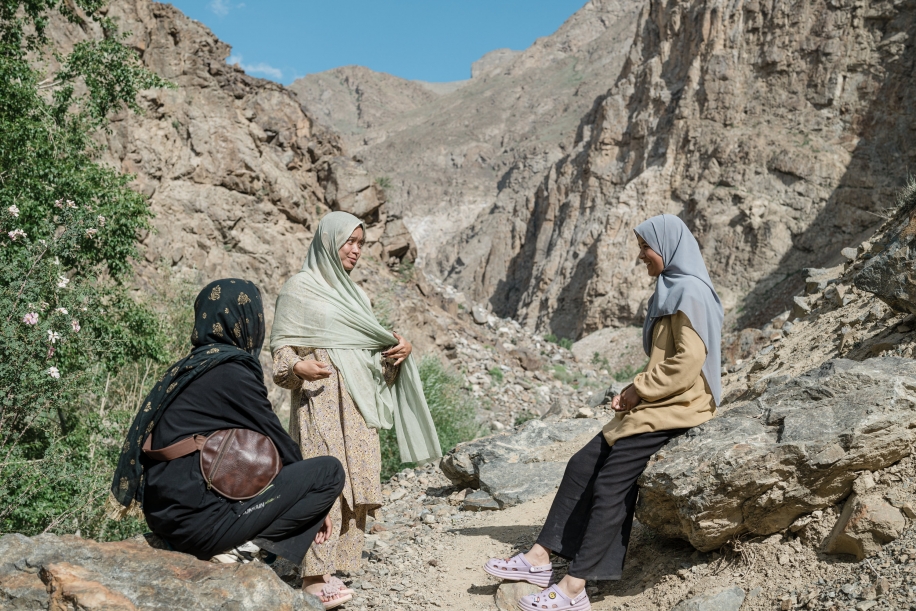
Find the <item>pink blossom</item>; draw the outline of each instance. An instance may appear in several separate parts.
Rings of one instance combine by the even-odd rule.
[[[59,199],[55,201],[54,205],[58,208],[62,208],[63,206],[63,200],[61,199]]]
[[[38,323],[39,315],[35,312],[29,312],[23,317],[23,322],[29,325],[34,325]]]
[[[68,312],[66,308],[61,307],[55,309],[55,312],[65,315],[69,313]]]
[[[74,319],[71,323],[72,328],[73,332],[79,332],[81,329],[81,325],[80,327],[79,321]]]
[[[65,276],[61,275],[60,274],[59,279],[57,286],[59,288],[66,288],[70,281],[70,279]]]
[[[94,228],[89,228],[86,232],[87,237],[93,240],[98,232],[98,230]]]
[[[60,340],[61,338],[60,334],[52,330],[48,330],[48,341],[53,344]]]
[[[49,349],[47,353],[46,358],[48,359],[52,358],[55,353],[56,348],[52,345]]]
[[[20,237],[24,238],[28,235],[21,229],[15,229],[15,230],[8,232],[8,236],[12,241],[16,241]]]
[[[59,379],[61,376],[59,369],[57,367],[51,366],[47,371],[48,375],[55,379]]]
[[[76,203],[71,200],[66,200],[66,204],[68,208],[74,209],[77,208]]]
[[[17,206],[13,205],[8,208],[9,213],[15,218],[18,218],[20,211]]]
[[[106,218],[104,216],[100,215],[96,218],[98,222],[101,227],[104,227],[106,222]]]

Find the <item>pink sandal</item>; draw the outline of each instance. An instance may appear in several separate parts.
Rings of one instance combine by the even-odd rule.
[[[322,604],[326,610],[335,608],[351,600],[353,596],[349,593],[346,594],[335,586],[327,583],[322,589],[319,598]]]
[[[498,578],[516,581],[525,581],[540,587],[548,587],[553,572],[552,564],[534,567],[525,559],[524,554],[519,554],[509,559],[490,558],[484,566],[485,572]]]
[[[564,594],[557,585],[553,585],[538,594],[524,596],[517,603],[518,607],[524,611],[589,611],[591,607],[585,590],[575,597],[571,598]]]

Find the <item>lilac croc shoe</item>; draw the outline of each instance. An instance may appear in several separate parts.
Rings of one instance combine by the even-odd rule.
[[[553,585],[538,594],[524,596],[517,602],[517,606],[523,611],[589,611],[591,607],[585,590],[575,597],[571,598],[564,594],[557,585]]]
[[[526,581],[540,587],[548,587],[553,572],[552,564],[534,567],[525,559],[524,554],[519,554],[509,559],[492,558],[485,563],[484,570],[489,574],[498,578],[516,581]]]

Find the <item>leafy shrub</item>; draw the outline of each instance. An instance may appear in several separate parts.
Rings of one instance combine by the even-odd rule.
[[[490,369],[488,373],[494,381],[494,382],[499,383],[503,382],[504,376],[502,369],[497,366]]]
[[[642,367],[636,367],[629,365],[625,366],[621,369],[614,372],[612,376],[616,381],[621,383],[630,381],[639,373],[645,370],[645,369],[648,364],[648,360]]]
[[[459,443],[476,438],[483,433],[481,426],[476,422],[473,404],[467,401],[461,390],[461,378],[455,373],[448,370],[436,357],[426,356],[420,360],[418,367],[426,398],[435,425],[442,450],[446,452]],[[382,456],[382,479],[386,480],[403,468],[411,464],[401,463],[394,429],[379,430]]]
[[[559,345],[562,348],[569,350],[571,349],[574,343],[573,339],[559,337],[553,334],[548,334],[544,336],[545,341]]]
[[[135,52],[122,44],[114,22],[99,15],[99,0],[36,1],[0,0],[0,457],[0,531],[31,534],[46,530],[108,536],[100,518],[113,463],[123,434],[120,419],[103,400],[105,384],[130,363],[163,361],[167,341],[158,316],[151,308],[132,299],[123,283],[131,274],[130,260],[137,255],[137,233],[149,229],[150,212],[145,197],[127,188],[131,178],[97,162],[96,133],[107,126],[107,114],[126,105],[135,109],[137,91],[166,84],[142,67]],[[77,42],[68,55],[57,54],[61,68],[53,75],[40,73],[31,62],[44,59],[52,51],[43,31],[53,10],[75,23],[89,19],[99,22],[107,35],[102,40]]]

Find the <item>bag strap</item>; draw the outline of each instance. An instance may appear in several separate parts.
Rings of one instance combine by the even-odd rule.
[[[205,435],[195,435],[158,450],[151,449],[151,445],[152,433],[146,437],[142,447],[143,452],[152,459],[162,461],[170,461],[193,453],[202,449],[207,439]]]

